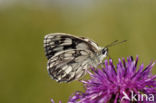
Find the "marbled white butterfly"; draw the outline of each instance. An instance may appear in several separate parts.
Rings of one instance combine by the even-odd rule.
[[[48,72],[50,76],[58,82],[68,82],[79,79],[81,77],[85,75],[87,70],[90,66],[94,66],[95,68],[98,64],[102,63],[102,61],[107,55],[108,51],[108,47],[109,47],[116,44],[117,41],[115,41],[103,48],[98,46],[96,43],[88,39],[83,37],[79,37],[73,36],[69,34],[61,33],[51,33],[53,34],[49,34],[44,37],[44,43],[45,53],[48,60],[47,67]],[[120,43],[122,42],[117,42]]]

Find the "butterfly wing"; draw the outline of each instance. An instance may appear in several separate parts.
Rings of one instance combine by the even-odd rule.
[[[62,51],[64,51],[72,49],[83,49],[83,50],[87,49],[93,52],[94,53],[96,53],[98,50],[98,45],[97,47],[96,43],[93,42],[88,39],[84,38],[79,38],[75,36],[69,35],[71,34],[59,33],[51,33],[53,34],[49,34],[45,36],[44,41],[44,45],[46,57],[49,59],[53,56]]]
[[[86,72],[86,71],[90,65],[91,63],[90,59],[89,59],[91,55],[90,53],[91,53],[90,51],[86,50],[82,50],[70,49],[72,50],[63,51],[52,57],[48,60],[48,65],[47,67],[49,75],[58,82],[70,82],[70,81],[78,79],[83,76]]]

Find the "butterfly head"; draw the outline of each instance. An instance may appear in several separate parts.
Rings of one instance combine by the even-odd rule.
[[[100,52],[98,57],[99,57],[100,62],[101,64],[103,60],[107,55],[108,57],[108,48],[104,47],[106,48],[101,48]]]
[[[108,48],[104,48],[101,50],[101,54],[107,56],[108,52]]]
[[[127,41],[127,40],[120,41],[120,42],[117,40],[116,40],[111,43],[107,45],[103,48],[100,48],[100,56],[99,54],[100,63],[101,63],[103,59],[107,56],[108,56],[108,48],[109,48],[115,45],[120,44]]]

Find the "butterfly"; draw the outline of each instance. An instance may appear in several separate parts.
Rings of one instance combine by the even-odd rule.
[[[84,76],[87,72],[87,69],[91,67],[92,66],[96,67],[98,64],[102,63],[103,59],[108,55],[108,47],[112,46],[113,45],[117,45],[117,40],[111,43],[111,44],[104,47],[102,47],[98,46],[95,42],[83,37],[77,37],[70,34],[62,33],[53,33],[46,35],[44,38],[44,44],[45,54],[48,60],[47,67],[48,73],[52,79],[56,80],[58,82],[70,82],[74,80],[77,80]],[[118,42],[118,43],[122,43],[120,42]]]

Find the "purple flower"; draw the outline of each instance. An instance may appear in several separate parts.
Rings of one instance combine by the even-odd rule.
[[[152,67],[154,66],[155,62],[151,62],[147,67],[144,67],[144,64],[141,64],[139,67],[137,66],[138,62],[138,57],[136,57],[136,61],[135,59],[134,61],[132,57],[128,57],[127,60],[127,62],[123,57],[122,61],[120,58],[117,65],[113,65],[112,59],[108,60],[105,60],[103,66],[102,64],[102,69],[98,69],[92,68],[92,72],[94,73],[89,72],[91,79],[84,81],[82,81],[86,90],[85,91],[84,93],[80,92],[76,92],[69,100],[68,103],[130,103],[130,100],[126,99],[122,99],[125,95],[126,93],[129,99],[132,92],[134,92],[134,94],[142,93],[147,94],[153,93],[154,95],[156,92],[156,75],[152,75],[151,72]],[[139,97],[134,98],[138,100]],[[145,98],[142,99],[145,100]]]

